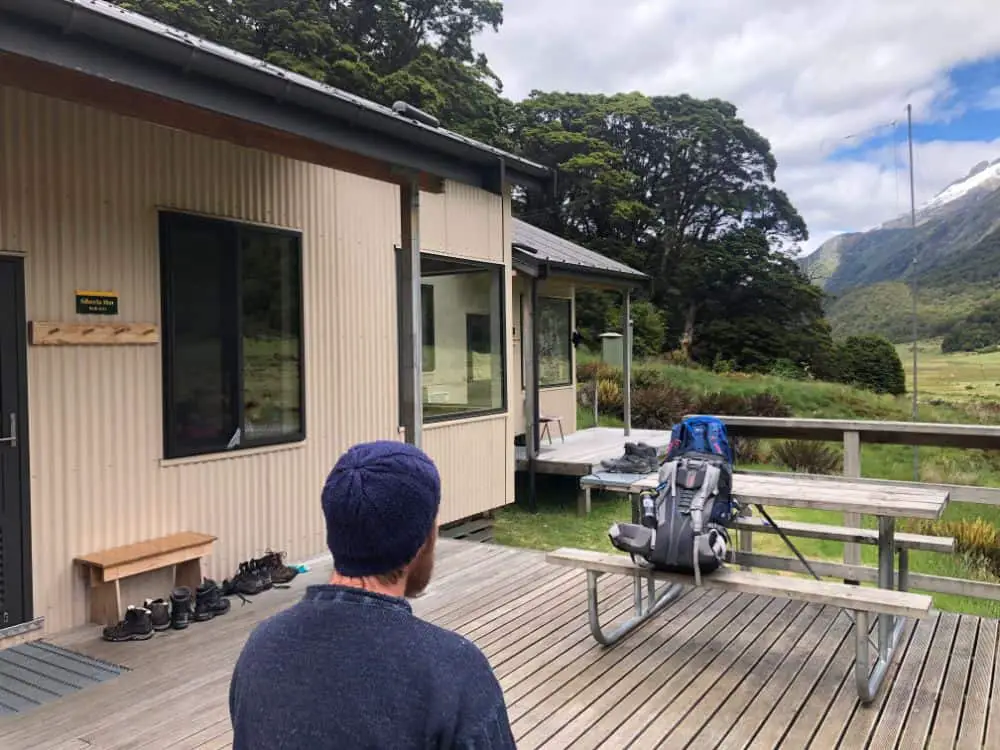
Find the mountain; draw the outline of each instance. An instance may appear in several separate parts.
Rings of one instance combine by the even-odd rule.
[[[874,331],[899,341],[911,336],[910,283],[917,281],[921,335],[944,335],[974,309],[1000,295],[997,283],[1000,278],[1000,159],[990,162],[981,162],[918,209],[915,228],[911,228],[910,214],[893,219],[872,230],[835,236],[801,261],[805,272],[831,296],[827,311],[836,334],[842,335]]]

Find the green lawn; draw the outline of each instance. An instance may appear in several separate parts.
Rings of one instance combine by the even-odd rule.
[[[976,401],[1000,401],[1000,352],[941,354],[940,339],[918,342],[918,390],[922,401],[937,399],[965,402]],[[906,369],[908,390],[912,388],[912,345],[899,345],[897,349]]]
[[[547,550],[563,546],[610,550],[607,531],[612,522],[630,519],[626,497],[613,493],[594,493],[593,512],[584,519],[576,515],[576,479],[541,476],[539,485],[540,507],[536,516],[515,505],[498,512],[495,532],[498,543]],[[641,366],[659,369],[671,384],[698,393],[718,392],[747,395],[767,391],[778,394],[797,416],[909,420],[909,397],[878,396],[841,385],[789,380],[766,376],[726,375],[688,368],[655,364]],[[1000,354],[992,355],[933,355],[934,346],[924,343],[920,349],[922,379],[921,420],[939,422],[995,422],[1000,418],[969,399],[948,398],[951,403],[942,403],[949,379],[961,375],[961,382],[973,385],[975,396],[985,392],[988,379],[983,376],[995,366],[1000,383]],[[922,481],[1000,487],[1000,455],[970,450],[922,448],[920,453]],[[912,447],[863,445],[862,472],[867,477],[912,480]],[[995,580],[959,555],[911,552],[911,570],[941,576],[990,581]],[[934,593],[935,607],[1000,618],[1000,603]],[[1000,528],[1000,507],[953,502],[945,513],[948,520],[981,518]],[[795,543],[807,558],[842,560],[842,543],[800,539]],[[769,508],[774,518],[825,523],[842,523],[838,514],[809,510]],[[791,556],[779,536],[758,534],[754,538],[755,552]],[[581,410],[577,416],[580,430],[593,425],[593,413]],[[877,562],[877,548],[863,546],[863,561],[874,566]],[[781,467],[762,465],[739,467],[775,471]],[[602,415],[601,424],[621,424]],[[874,519],[865,518],[866,525],[874,526]],[[764,442],[764,452],[769,454],[769,443]]]

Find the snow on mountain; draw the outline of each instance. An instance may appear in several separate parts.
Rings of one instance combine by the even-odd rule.
[[[980,188],[993,188],[1000,187],[1000,159],[992,163],[984,162],[974,168],[967,177],[950,185],[921,207],[921,211],[934,209],[959,199]]]

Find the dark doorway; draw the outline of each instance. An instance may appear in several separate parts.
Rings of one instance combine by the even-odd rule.
[[[32,618],[32,601],[30,567],[30,539],[28,465],[26,348],[26,324],[23,259],[17,258],[0,258],[0,629],[24,623]]]

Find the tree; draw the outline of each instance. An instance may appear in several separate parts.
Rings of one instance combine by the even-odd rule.
[[[838,354],[843,363],[843,371],[841,377],[843,381],[874,392],[900,395],[906,392],[905,374],[901,360],[895,347],[884,337],[876,335],[849,336],[838,347]]]
[[[646,300],[637,300],[631,306],[631,316],[633,323],[633,357],[650,357],[662,353],[666,334],[666,327],[662,311],[650,302]],[[614,331],[623,331],[623,306],[620,304],[611,308],[607,318],[607,329]]]
[[[445,126],[477,139],[508,145],[512,105],[500,97],[501,83],[489,68],[487,59],[473,49],[472,38],[485,29],[497,30],[504,19],[500,0],[283,0],[279,3],[272,0],[113,0],[119,5],[246,54],[389,106],[399,98],[438,117]]]
[[[668,325],[668,342],[680,344],[690,356],[700,358],[695,335],[713,328],[698,324],[704,314],[722,315],[721,323],[738,328],[778,319],[789,307],[779,299],[775,309],[744,313],[725,302],[735,278],[754,279],[755,294],[765,287],[766,280],[782,281],[778,288],[802,291],[792,298],[805,305],[775,330],[787,332],[791,325],[804,336],[819,336],[817,347],[829,345],[829,331],[814,329],[822,315],[815,310],[820,290],[810,291],[809,281],[791,269],[791,260],[777,253],[784,241],[806,239],[806,225],[785,194],[774,186],[776,162],[766,139],[741,121],[734,106],[716,99],[704,101],[687,96],[649,98],[638,93],[603,95],[534,92],[519,108],[516,134],[526,155],[559,170],[559,192],[554,197],[526,194],[516,206],[522,216],[572,240],[648,272],[654,279],[653,303],[664,312]],[[808,350],[801,342],[785,342],[786,346]],[[762,351],[775,352],[782,347],[770,343]],[[740,256],[743,245],[753,246],[754,251]],[[708,305],[715,298],[723,304]]]

